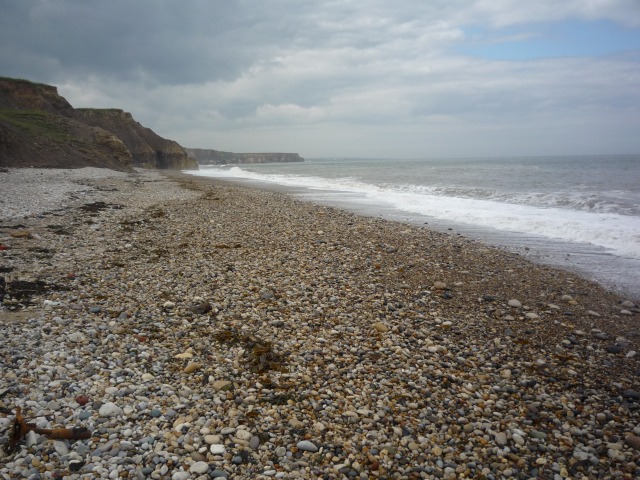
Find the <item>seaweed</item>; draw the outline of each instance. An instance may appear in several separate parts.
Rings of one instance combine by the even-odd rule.
[[[227,328],[216,333],[214,337],[217,341],[231,345],[240,345],[245,349],[249,367],[255,372],[260,373],[264,373],[272,370],[281,371],[285,371],[286,360],[285,356],[274,351],[272,343],[261,339],[255,335],[243,333],[233,328]]]
[[[16,450],[18,445],[30,431],[46,436],[51,439],[65,439],[72,440],[87,439],[91,437],[91,432],[85,427],[45,429],[36,427],[35,424],[27,423],[22,415],[20,407],[16,407],[16,413],[7,443],[4,448],[5,454],[12,454]]]

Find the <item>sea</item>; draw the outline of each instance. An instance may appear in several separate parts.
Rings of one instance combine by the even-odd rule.
[[[599,155],[496,158],[441,158],[407,159],[326,158],[308,159],[301,163],[283,163],[201,166],[199,171],[187,173],[262,186],[273,186],[319,204],[335,206],[361,214],[426,226],[433,229],[464,235],[527,257],[533,261],[570,270],[634,300],[640,300],[640,155]]]

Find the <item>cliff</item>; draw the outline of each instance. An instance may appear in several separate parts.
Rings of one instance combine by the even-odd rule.
[[[225,152],[207,149],[186,148],[187,153],[198,161],[199,164],[206,165],[237,164],[261,163],[284,162],[302,162],[305,160],[296,153],[239,153]]]
[[[56,87],[14,79],[0,78],[0,167],[42,167],[74,168],[86,166],[109,168],[124,171],[131,171],[131,156],[123,142],[110,132],[87,125],[72,118],[73,108],[64,98],[58,95]]]
[[[184,148],[174,141],[163,138],[133,119],[131,114],[119,109],[89,109],[81,108],[75,110],[75,118],[91,126],[99,127],[112,133],[122,140],[131,153],[134,166],[146,168],[169,169],[197,169],[198,165],[195,159],[189,157]]]
[[[0,77],[0,167],[43,167],[73,168],[91,166],[129,171],[134,166],[163,169],[197,169],[198,165],[177,142],[165,139],[135,121],[129,113],[114,109],[74,109],[57,91],[56,87],[18,79]]]

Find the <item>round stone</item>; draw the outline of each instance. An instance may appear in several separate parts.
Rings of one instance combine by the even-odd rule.
[[[222,444],[212,444],[210,448],[210,452],[214,455],[223,455],[226,451],[225,446]]]
[[[190,470],[192,472],[198,474],[202,474],[206,473],[209,469],[209,466],[207,462],[202,461],[198,461],[191,465]]]
[[[297,443],[297,448],[300,450],[308,452],[316,452],[318,451],[318,447],[313,443],[307,440],[304,440]]]
[[[122,414],[124,410],[112,402],[107,402],[100,407],[99,412],[100,417],[114,417]]]
[[[512,299],[508,301],[508,305],[511,307],[518,308],[520,308],[522,305],[520,301],[516,299]]]

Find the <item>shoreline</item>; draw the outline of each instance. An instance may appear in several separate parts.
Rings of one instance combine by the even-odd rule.
[[[422,227],[426,225],[428,229],[451,235],[460,235],[506,252],[522,256],[538,266],[558,268],[596,283],[615,294],[640,303],[640,277],[637,273],[640,266],[640,260],[620,257],[608,252],[604,248],[586,244],[571,243],[552,238],[521,233],[496,230],[474,225],[447,221],[422,215],[399,211],[392,207],[370,203],[352,203],[335,196],[326,196],[303,187],[288,186],[256,180],[212,177],[184,172],[180,172],[188,177],[208,179],[242,187],[262,189],[290,194],[303,201],[318,205],[329,206],[369,218],[376,218],[407,225]]]
[[[47,426],[88,426],[93,437],[73,443],[33,437],[0,467],[0,473],[66,471],[73,479],[107,475],[111,467],[130,478],[274,478],[421,478],[489,475],[520,478],[602,474],[621,477],[637,475],[640,458],[640,405],[638,309],[632,302],[570,272],[534,264],[520,256],[458,236],[306,202],[288,194],[178,173],[141,172],[119,178],[87,178],[85,194],[53,213],[1,224],[0,242],[12,248],[1,252],[7,283],[18,280],[43,282],[26,309],[9,300],[0,311],[0,360],[7,373],[0,382],[1,408],[10,411],[17,406]],[[0,427],[3,437],[12,414],[4,413]],[[78,474],[70,473],[71,463],[82,460]]]

